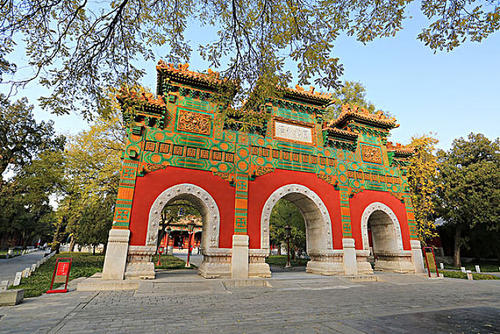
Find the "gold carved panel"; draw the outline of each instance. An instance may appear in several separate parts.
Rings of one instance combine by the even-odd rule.
[[[381,164],[382,162],[381,151],[379,147],[372,146],[368,145],[361,145],[362,158],[364,162],[376,163]]]
[[[177,126],[177,130],[187,132],[199,134],[204,135],[210,135],[211,131],[212,117],[209,115],[180,109],[179,113],[179,117]]]

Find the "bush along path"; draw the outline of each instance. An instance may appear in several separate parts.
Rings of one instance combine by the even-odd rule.
[[[49,259],[43,264],[28,278],[23,278],[20,285],[15,287],[11,286],[10,289],[25,289],[24,296],[26,298],[39,296],[46,292],[50,287],[51,280],[55,265],[56,260],[59,258],[65,258],[69,257],[73,259],[70,274],[69,281],[81,277],[89,277],[98,272],[102,271],[104,259],[104,254],[93,255],[90,253],[67,252],[58,254]],[[54,289],[63,284],[61,283],[57,284],[54,284]]]

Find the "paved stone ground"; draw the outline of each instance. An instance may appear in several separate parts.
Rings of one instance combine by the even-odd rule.
[[[0,280],[8,280],[12,283],[14,280],[16,272],[23,271],[26,267],[30,267],[44,256],[45,251],[37,251],[35,252],[7,259],[0,259]]]
[[[354,282],[340,277],[326,277],[294,272],[274,274],[272,279],[266,280],[272,287],[230,288],[230,281],[220,280],[204,280],[194,275],[192,271],[180,271],[173,272],[163,271],[155,281],[144,281],[137,291],[86,293],[74,291],[63,295],[49,295],[27,300],[19,306],[0,308],[0,333],[345,333],[349,334],[420,333],[500,333],[500,281],[472,281],[451,279],[433,280],[411,275],[379,275],[380,282]]]

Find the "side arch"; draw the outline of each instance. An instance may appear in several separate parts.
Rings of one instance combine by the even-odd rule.
[[[327,208],[319,196],[313,191],[307,187],[299,184],[288,184],[277,189],[269,196],[263,207],[261,217],[261,249],[268,254],[270,249],[269,242],[269,228],[271,212],[273,208],[279,199],[284,198],[296,204],[303,216],[306,224],[306,230],[307,249],[308,253],[324,253],[329,251],[333,252],[332,233],[332,228],[331,219]],[[318,243],[314,242],[315,249],[311,247],[312,229],[316,229],[315,235],[322,237]],[[321,221],[322,226],[307,226],[313,221]]]
[[[374,202],[367,206],[363,212],[361,219],[361,228],[363,247],[364,250],[369,250],[368,224],[371,215],[376,211],[381,211],[385,213],[390,219],[394,228],[394,233],[395,231],[397,249],[402,252],[403,250],[402,236],[401,229],[399,222],[395,214],[390,207],[380,202]]]
[[[219,244],[220,214],[217,204],[212,196],[204,189],[196,185],[187,183],[171,186],[165,190],[156,198],[151,207],[149,212],[148,225],[146,239],[146,246],[156,246],[158,235],[158,229],[161,218],[161,213],[164,207],[172,200],[183,199],[189,200],[195,204],[203,217],[203,228],[202,247],[204,251],[208,252],[212,249],[218,248]]]

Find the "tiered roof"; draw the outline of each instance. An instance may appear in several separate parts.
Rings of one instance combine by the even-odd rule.
[[[303,102],[310,103],[316,105],[323,106],[329,103],[333,94],[328,94],[319,92],[315,92],[315,88],[311,86],[309,90],[305,90],[302,86],[296,85],[294,89],[287,87],[278,87],[278,90],[284,93],[285,97],[303,101]]]
[[[399,143],[392,144],[394,143],[391,142],[387,142],[387,151],[390,152],[394,152],[396,156],[405,157],[411,156],[414,152],[414,148],[410,146],[405,146]]]
[[[342,111],[338,118],[330,123],[328,127],[337,127],[341,128],[345,126],[350,120],[354,120],[363,123],[386,129],[396,128],[400,126],[397,124],[395,118],[389,118],[384,115],[382,111],[378,111],[374,114],[370,113],[367,109],[363,108],[353,105],[344,104],[342,107]]]
[[[179,64],[176,68],[172,63],[167,63],[162,60],[161,59],[156,67],[158,74],[158,82],[162,83],[165,77],[169,77],[179,82],[207,88],[215,89],[227,85],[236,85],[234,82],[226,78],[221,78],[219,73],[208,69],[207,73],[201,73],[188,70],[190,64]]]

